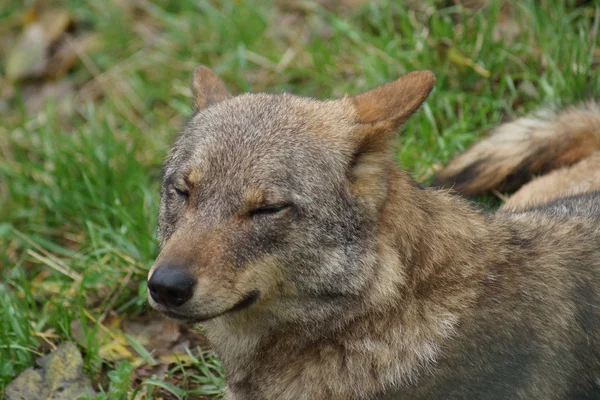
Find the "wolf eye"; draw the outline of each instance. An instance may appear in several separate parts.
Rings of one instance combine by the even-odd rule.
[[[175,186],[173,186],[173,189],[176,194],[180,197],[187,200],[189,197],[189,193],[187,190],[187,189],[178,188]]]
[[[265,205],[254,209],[249,212],[250,217],[271,216],[277,215],[290,208],[292,206],[289,204],[276,204],[272,205]]]

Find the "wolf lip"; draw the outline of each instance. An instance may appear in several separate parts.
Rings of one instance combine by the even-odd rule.
[[[162,313],[170,318],[187,323],[198,323],[207,321],[214,318],[218,317],[227,313],[232,312],[238,311],[249,307],[255,303],[258,300],[260,293],[258,290],[252,290],[241,300],[232,307],[222,312],[213,315],[203,316],[189,316],[166,310]]]
[[[238,311],[249,307],[255,303],[258,300],[260,293],[258,290],[252,290],[240,301],[227,311],[225,312],[232,311]]]
[[[204,322],[211,319],[215,318],[223,314],[223,313],[218,314],[210,316],[196,316],[192,317],[172,312],[173,311],[163,311],[162,313],[168,317],[182,322],[191,324],[196,323]]]

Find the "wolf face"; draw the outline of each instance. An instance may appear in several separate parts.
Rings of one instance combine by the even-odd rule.
[[[365,289],[369,282],[370,270],[377,260],[376,232],[382,207],[385,201],[386,171],[394,162],[389,153],[395,130],[424,100],[434,84],[433,74],[424,71],[409,74],[393,83],[355,97],[322,101],[285,94],[246,94],[232,98],[220,80],[206,68],[200,66],[193,75],[195,113],[176,142],[165,164],[159,219],[160,254],[149,274],[149,300],[151,305],[168,316],[186,322],[204,321],[244,309],[278,320],[324,320],[343,303],[352,303]]]

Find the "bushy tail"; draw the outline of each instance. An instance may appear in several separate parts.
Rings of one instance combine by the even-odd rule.
[[[477,195],[493,189],[503,192],[513,191],[534,177],[558,168],[572,165],[600,150],[600,104],[592,101],[580,106],[566,108],[559,112],[545,111],[501,125],[493,130],[488,137],[457,156],[433,179],[432,185],[453,189],[465,195]],[[599,170],[589,172],[593,174],[600,174]]]

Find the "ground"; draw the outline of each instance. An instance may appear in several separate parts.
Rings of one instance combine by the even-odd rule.
[[[435,89],[420,111],[400,130],[397,160],[425,184],[438,167],[498,123],[542,106],[556,106],[590,98],[600,93],[600,80],[597,71],[600,60],[600,1],[527,0],[511,2],[476,0],[404,1],[314,1],[284,0],[269,2],[172,0],[27,2],[6,0],[0,10],[0,250],[0,397],[18,374],[68,341],[83,355],[83,376],[90,378],[98,399],[200,398],[220,395],[223,385],[223,370],[198,331],[177,326],[156,316],[147,306],[145,276],[158,250],[155,233],[161,162],[191,110],[189,82],[194,66],[205,63],[223,77],[233,91],[287,91],[322,98],[360,92],[412,70],[431,69],[439,78]],[[495,197],[479,199],[493,206]]]

